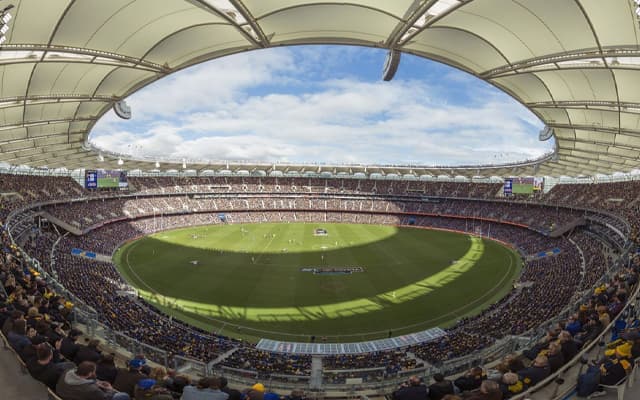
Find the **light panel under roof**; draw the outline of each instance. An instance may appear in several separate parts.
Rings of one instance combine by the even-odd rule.
[[[240,11],[228,0],[204,0],[204,2],[208,4],[220,12],[226,15],[239,25],[243,25],[247,24],[247,21]]]

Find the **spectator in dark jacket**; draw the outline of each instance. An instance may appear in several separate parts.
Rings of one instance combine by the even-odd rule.
[[[464,375],[458,378],[454,382],[455,386],[459,388],[462,391],[470,391],[479,388],[482,382],[483,378],[483,373],[482,368],[477,367],[473,367]]]
[[[393,393],[393,400],[428,400],[428,389],[421,381],[417,376],[413,376],[409,378],[407,383]]]
[[[548,357],[540,355],[535,358],[531,366],[519,372],[519,374],[526,387],[534,386],[541,381],[550,375],[550,370],[549,366]]]
[[[26,321],[22,319],[14,321],[12,329],[7,338],[11,346],[18,354],[22,355],[24,349],[31,345],[31,340],[27,337],[26,326]]]
[[[95,362],[99,361],[102,357],[100,350],[98,348],[100,341],[96,339],[91,339],[86,346],[80,346],[74,358],[74,362],[77,364],[87,361]]]
[[[96,369],[97,379],[108,382],[114,384],[118,371],[117,367],[116,367],[114,362],[114,358],[112,354],[104,355],[102,359],[96,363]]]
[[[564,359],[567,362],[575,357],[579,351],[578,345],[573,339],[572,335],[567,331],[562,331],[559,336],[559,341],[561,345]]]
[[[129,361],[128,365],[128,369],[118,369],[118,371],[113,385],[116,390],[127,393],[131,396],[134,396],[134,390],[137,383],[141,380],[147,378],[147,375],[142,374],[141,369],[145,362],[143,359],[136,358]]]
[[[500,387],[503,394],[503,398],[507,399],[517,394],[521,393],[524,389],[524,384],[516,373],[512,372],[508,372],[503,375],[500,383]]]
[[[87,361],[80,363],[76,369],[71,369],[62,375],[56,386],[56,393],[65,400],[129,400],[130,396],[125,393],[116,392],[109,383],[96,380],[95,368],[96,369],[95,363]]]
[[[10,317],[6,319],[2,327],[2,333],[6,336],[8,336],[11,331],[12,331],[14,322],[21,319],[24,319],[24,314],[22,311],[18,310],[14,310],[13,312],[12,310]]]
[[[62,343],[60,349],[60,353],[67,359],[71,361],[75,359],[77,353],[80,347],[76,342],[81,333],[80,330],[72,329],[67,336],[63,338]]]
[[[37,349],[37,358],[29,360],[27,363],[27,369],[34,378],[48,386],[50,389],[55,390],[58,381],[61,375],[69,369],[75,366],[71,363],[61,363],[57,364],[53,363],[53,352],[51,348],[48,344],[40,344]]]
[[[228,400],[241,400],[242,396],[241,392],[235,389],[228,388],[228,380],[224,377],[219,377],[220,383],[220,390],[228,394],[229,395]],[[299,398],[294,397],[294,392],[297,393],[299,392],[293,390],[291,398],[293,400],[302,400],[302,393]]]
[[[502,400],[503,396],[498,383],[494,381],[490,380],[483,380],[479,388],[467,394],[462,398],[472,400]]]
[[[441,400],[445,395],[450,394],[455,394],[455,390],[453,384],[450,380],[445,379],[444,375],[440,373],[436,373],[433,377],[435,382],[428,387],[429,397],[430,400]]]
[[[565,361],[561,346],[558,342],[554,342],[549,345],[549,348],[547,356],[551,373],[555,372],[561,367],[565,364]]]

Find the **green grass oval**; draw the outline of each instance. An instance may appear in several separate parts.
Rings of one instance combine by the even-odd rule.
[[[384,337],[391,331],[394,335],[412,332],[436,326],[445,327],[462,317],[476,313],[506,294],[520,270],[521,260],[514,251],[496,242],[451,232],[383,225],[312,223],[263,223],[201,226],[162,232],[128,243],[116,252],[114,260],[121,273],[147,300],[169,314],[205,329],[251,340],[263,337],[287,340],[307,340],[310,335],[331,337],[331,341],[356,341]],[[320,275],[301,271],[301,268],[362,267],[365,271],[344,275]],[[314,235],[316,228],[327,229],[327,236]]]

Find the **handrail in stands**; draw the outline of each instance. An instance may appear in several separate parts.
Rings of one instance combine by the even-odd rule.
[[[589,343],[570,361],[564,365],[553,374],[543,380],[536,385],[521,393],[513,397],[512,400],[522,400],[530,398],[531,395],[546,387],[557,379],[571,368],[577,365],[583,357],[604,339],[605,335],[609,333],[614,326],[616,321],[624,317],[625,313],[637,299],[637,297],[640,292],[640,284],[638,284],[633,292],[633,295],[629,296],[629,300],[617,317],[613,319],[607,327],[600,333],[596,339]],[[563,397],[566,393],[557,397]]]

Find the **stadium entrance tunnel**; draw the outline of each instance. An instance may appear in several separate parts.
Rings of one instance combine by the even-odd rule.
[[[224,328],[224,334],[252,340],[263,337],[278,339],[299,340],[310,334],[336,337],[343,342],[384,337],[390,329],[396,334],[413,332],[435,326],[445,327],[463,317],[477,313],[506,294],[521,267],[516,254],[497,242],[463,234],[426,229],[390,227],[381,225],[333,224],[321,224],[328,232],[328,236],[312,237],[320,241],[331,239],[335,243],[338,233],[337,226],[354,230],[380,228],[382,240],[365,239],[357,246],[335,246],[330,250],[316,251],[311,245],[308,252],[276,253],[243,252],[220,250],[221,242],[214,250],[171,243],[172,234],[191,239],[214,226],[167,231],[125,245],[115,253],[115,261],[125,279],[137,289],[138,295],[164,312],[209,331]],[[310,236],[318,224],[240,224],[217,227],[222,228],[249,229],[307,229]],[[361,271],[342,274],[314,274],[310,269],[340,270],[361,266]],[[259,235],[259,243],[273,243],[277,238]],[[227,243],[238,245],[233,232]],[[213,238],[218,237],[209,229],[208,234]],[[389,227],[393,229],[394,234],[387,236]],[[393,259],[401,260],[400,264],[393,265]],[[402,262],[416,264],[406,267]],[[339,242],[350,242],[343,238]]]

